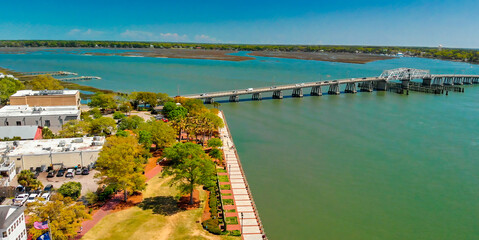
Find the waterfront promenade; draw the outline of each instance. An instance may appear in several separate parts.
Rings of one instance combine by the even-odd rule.
[[[220,111],[218,115],[223,119],[225,126],[219,130],[220,137],[223,143],[223,148],[227,169],[227,173],[231,183],[232,194],[238,214],[238,219],[241,227],[242,239],[247,240],[258,240],[267,239],[251,193],[243,170],[231,136],[231,134],[228,128],[224,114]]]

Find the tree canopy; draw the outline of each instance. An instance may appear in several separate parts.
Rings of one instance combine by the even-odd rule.
[[[63,89],[63,86],[62,86],[60,81],[54,78],[50,75],[38,75],[31,80],[27,83],[27,87],[31,88],[33,90],[59,90]]]
[[[199,145],[191,143],[177,143],[172,147],[165,149],[165,157],[171,161],[171,164],[165,167],[162,174],[164,176],[173,176],[169,184],[177,186],[182,193],[190,193],[190,204],[193,204],[193,192],[195,187],[199,185],[210,185],[214,184],[215,178],[215,166],[211,159],[207,156]]]
[[[116,129],[116,123],[114,119],[107,117],[101,117],[91,121],[91,134],[94,135],[111,135]]]
[[[41,222],[49,220],[49,229],[51,232],[53,239],[58,240],[64,240],[73,239],[77,234],[77,232],[80,227],[83,220],[91,218],[85,210],[85,206],[83,204],[76,202],[71,198],[62,196],[62,194],[54,194],[47,203],[36,201],[30,204],[27,209],[27,213],[31,217],[28,222],[29,234],[32,234],[33,239],[37,239],[41,235],[47,231],[45,230],[38,230],[33,227],[33,223],[37,221]]]
[[[150,120],[145,123],[141,124],[140,128],[138,129],[147,131],[151,133],[151,139],[152,143],[156,145],[156,148],[163,148],[171,146],[176,140],[176,131],[168,124],[162,121],[154,120]]]
[[[96,175],[102,178],[101,182],[107,184],[116,184],[119,188],[124,191],[126,201],[128,191],[140,191],[145,189],[145,177],[143,174],[142,154],[143,150],[135,137],[131,136],[124,137],[111,136],[107,140],[99,154],[99,157],[96,163],[96,169],[100,172]]]
[[[80,182],[69,182],[62,184],[58,191],[61,194],[65,197],[69,197],[73,199],[74,200],[78,199],[79,196],[80,198],[82,187],[82,186]]]
[[[20,90],[24,89],[26,87],[20,81],[13,78],[2,78],[4,79],[0,79],[0,104],[6,104],[10,96]]]
[[[98,107],[102,109],[115,109],[117,108],[117,104],[113,94],[96,93],[96,94],[91,97],[91,101],[88,104],[88,106],[93,107]]]
[[[35,179],[34,178],[34,173],[28,170],[22,170],[18,176],[18,183],[28,189],[35,190],[40,189],[44,186],[43,185],[39,180]]]

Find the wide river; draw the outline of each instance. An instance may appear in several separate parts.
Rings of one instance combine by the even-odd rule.
[[[245,171],[269,239],[376,239],[380,240],[407,239],[479,239],[479,86],[466,86],[465,93],[451,93],[447,96],[411,92],[409,96],[386,92],[361,93],[319,97],[287,98],[282,100],[244,101],[237,103],[222,103],[221,108],[225,113]],[[21,54],[0,54],[0,66],[19,71],[72,71],[84,75],[101,76],[102,80],[79,82],[96,87],[126,92],[135,91],[147,91],[166,92],[172,95],[241,88],[352,77],[377,76],[384,70],[402,67],[430,69],[432,73],[479,73],[479,66],[461,63],[415,58],[399,58],[360,65],[287,59],[263,58],[245,62],[109,56],[85,56],[73,54],[63,54],[60,50],[58,54],[45,53]]]

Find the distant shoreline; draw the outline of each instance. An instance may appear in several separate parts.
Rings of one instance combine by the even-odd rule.
[[[0,48],[0,54],[27,54],[39,51],[48,51],[53,53],[57,50],[61,50],[72,51],[70,54],[75,54],[87,56],[113,56],[136,57],[172,58],[183,59],[196,59],[211,60],[234,61],[240,61],[255,60],[257,56],[262,57],[267,57],[308,60],[335,62],[358,64],[362,64],[374,61],[390,59],[394,57],[373,54],[351,53],[312,52],[305,52],[295,51],[291,52],[275,51],[252,51],[245,56],[229,55],[232,53],[237,53],[240,51],[228,50],[216,50],[194,49],[158,49],[138,48],[134,49],[104,48],[91,48],[91,49],[120,50],[127,50],[114,53],[110,52],[94,52],[88,51],[89,48],[60,48],[38,47],[10,47],[6,48]],[[82,53],[76,53],[75,50],[86,50]]]

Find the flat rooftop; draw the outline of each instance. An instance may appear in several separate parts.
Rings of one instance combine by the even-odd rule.
[[[0,126],[0,138],[4,138],[6,137],[10,138],[17,137],[21,137],[21,139],[34,139],[38,129],[38,126],[25,125],[23,126]]]
[[[62,115],[79,115],[80,111],[77,106],[55,106],[35,107],[31,107],[27,105],[7,105],[0,109],[0,117],[7,117],[30,116],[48,116],[55,115],[53,116]]]
[[[10,95],[14,97],[29,96],[42,96],[61,95],[74,95],[78,93],[80,91],[78,90],[33,90],[20,90],[15,93],[16,94]]]
[[[32,140],[14,141],[0,142],[0,152],[6,152],[7,156],[35,155],[54,153],[79,152],[84,151],[99,151],[102,149],[105,138],[103,137],[84,137],[82,138],[72,138],[50,139]],[[93,140],[96,138],[98,140]],[[92,143],[95,142],[95,145]]]

